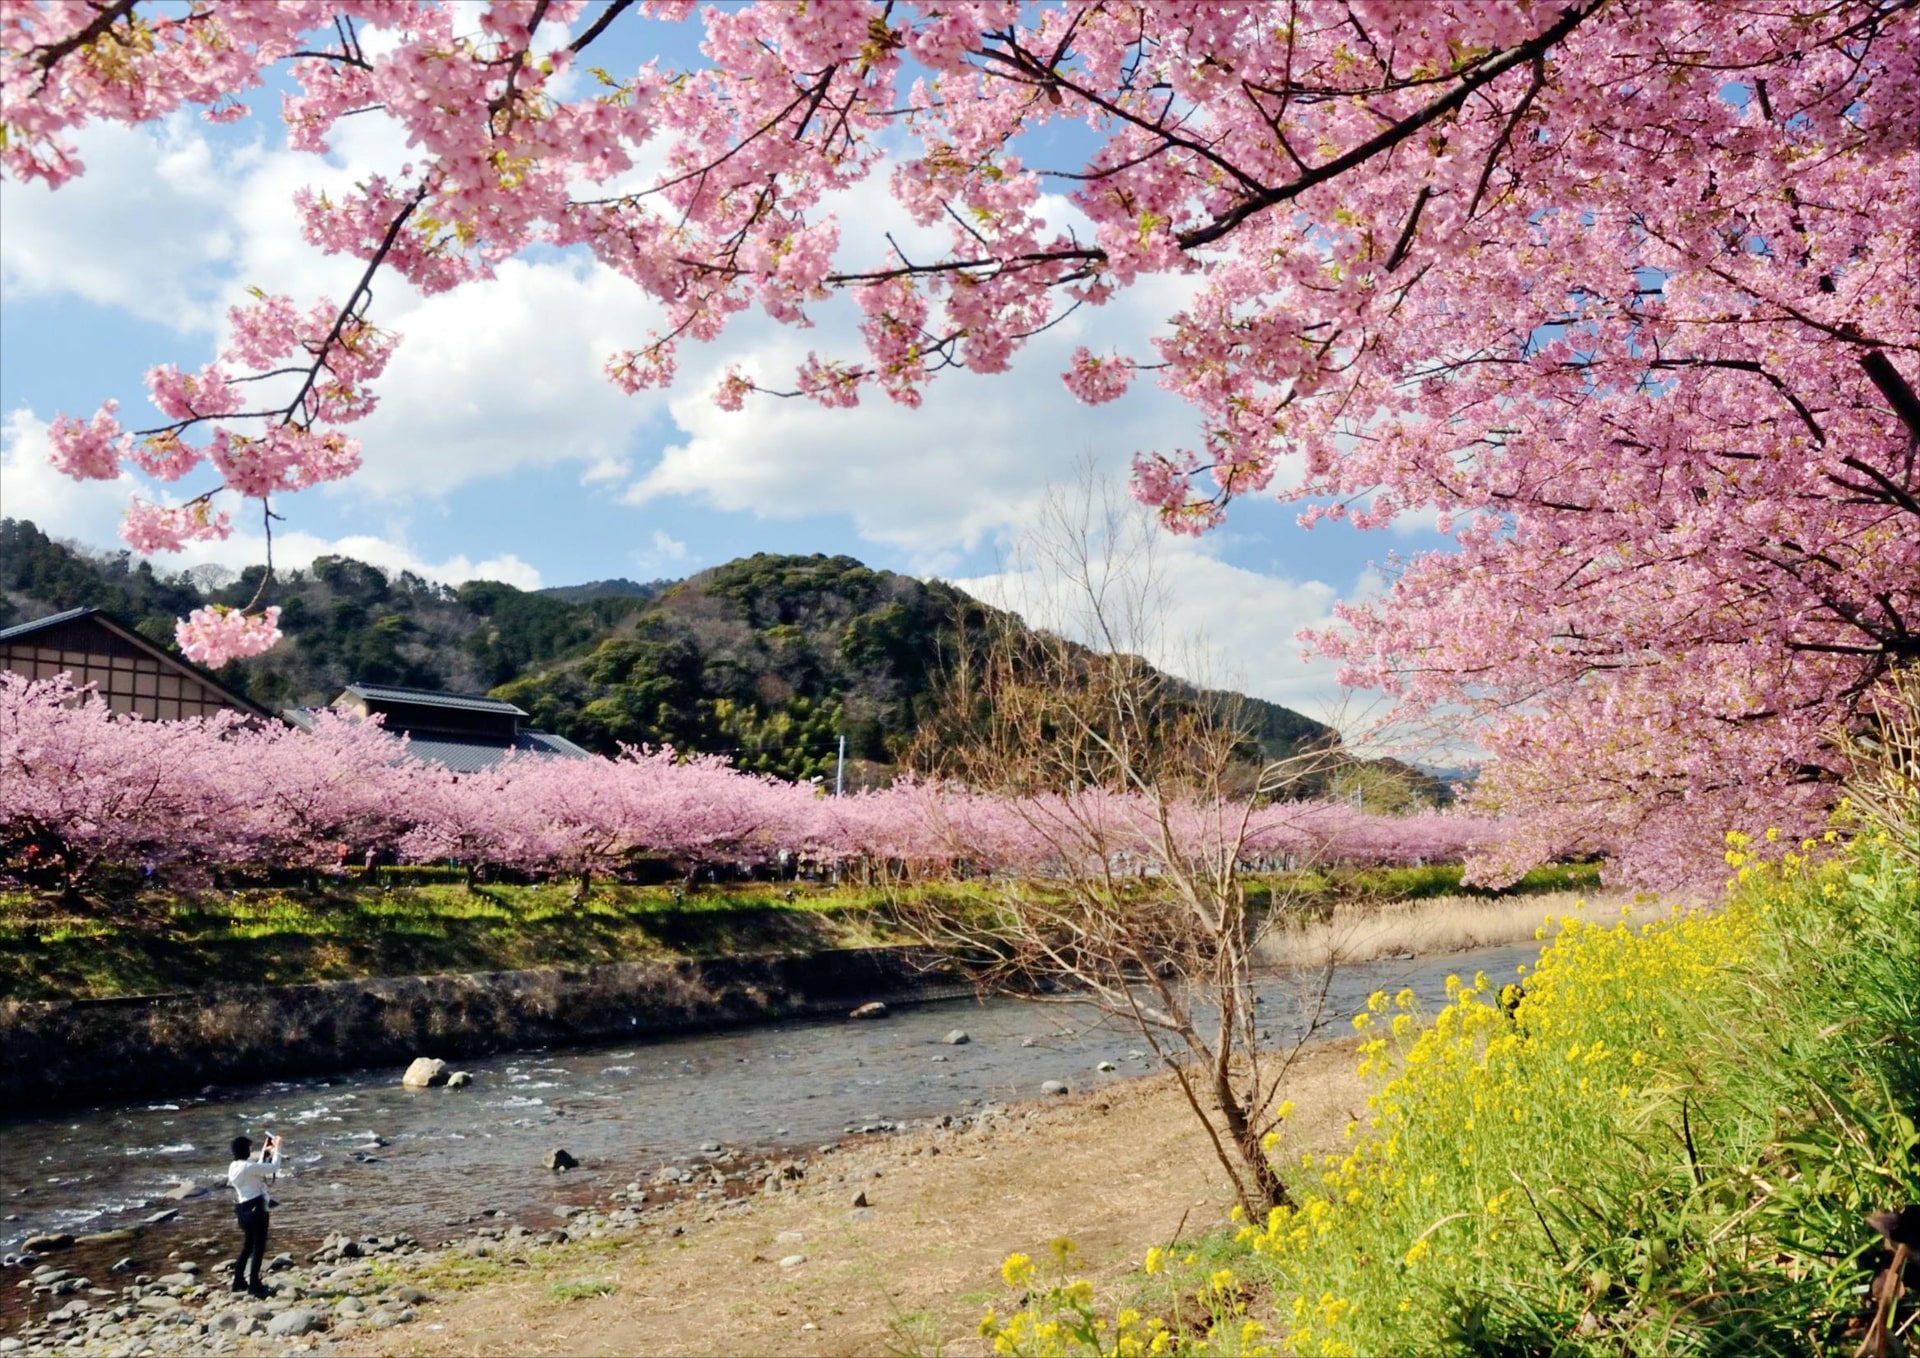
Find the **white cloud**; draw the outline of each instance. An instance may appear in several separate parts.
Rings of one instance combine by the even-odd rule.
[[[686,542],[674,538],[664,530],[657,529],[652,532],[650,549],[633,553],[632,559],[633,565],[643,578],[660,578],[686,574],[695,559]]]
[[[1200,683],[1247,693],[1347,727],[1346,692],[1335,680],[1333,664],[1305,659],[1295,635],[1303,628],[1327,624],[1340,591],[1324,581],[1290,579],[1249,570],[1218,559],[1211,542],[1161,536],[1153,546],[1151,570],[1156,584],[1142,588],[1143,561],[1132,556],[1111,563],[1127,598],[1160,597],[1137,634],[1121,641],[1123,650],[1137,646],[1152,661],[1169,672]],[[1023,615],[1031,623],[1087,641],[1083,596],[1052,572],[1015,562],[992,574],[953,581],[974,596]]]
[[[164,492],[125,472],[114,481],[76,481],[55,470],[49,463],[47,425],[26,408],[10,411],[0,429],[0,514],[30,521],[53,538],[72,539],[99,549],[117,544],[119,518],[133,494],[165,501]],[[530,590],[543,584],[539,571],[512,552],[476,561],[463,553],[439,560],[426,558],[397,538],[358,533],[332,539],[299,530],[275,532],[272,557],[278,568],[304,567],[321,555],[344,555],[372,563],[392,572],[409,571],[428,579],[453,585],[471,579],[499,580]],[[267,543],[262,533],[239,528],[226,539],[191,544],[186,551],[154,558],[157,568],[168,573],[208,563],[239,569],[265,560]]]
[[[401,131],[376,115],[344,120],[328,160],[254,145],[219,146],[185,116],[145,129],[90,127],[77,137],[90,172],[56,192],[37,185],[10,185],[0,199],[0,276],[11,297],[77,297],[221,343],[227,308],[244,301],[249,285],[288,294],[303,308],[322,298],[343,300],[364,266],[348,256],[327,256],[303,240],[292,194],[304,185],[340,193],[375,171],[394,173],[409,155]],[[635,437],[663,406],[659,395],[623,396],[603,376],[607,353],[634,344],[658,322],[658,308],[613,272],[576,256],[508,261],[494,276],[434,297],[422,297],[391,275],[380,283],[373,320],[403,337],[380,384],[380,408],[350,431],[363,442],[364,468],[339,493],[375,497],[432,497],[472,481],[531,467],[575,461],[603,469],[623,459]],[[200,349],[152,356],[191,365],[208,356]],[[148,410],[128,401],[129,424],[144,423]]]

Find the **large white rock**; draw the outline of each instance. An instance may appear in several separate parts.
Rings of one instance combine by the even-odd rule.
[[[402,1084],[408,1088],[429,1088],[445,1084],[449,1077],[447,1062],[434,1058],[421,1057],[414,1060],[403,1075]]]

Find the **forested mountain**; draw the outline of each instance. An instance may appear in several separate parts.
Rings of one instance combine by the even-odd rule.
[[[270,593],[288,640],[262,656],[227,667],[220,678],[268,706],[321,705],[354,680],[490,693],[525,707],[535,725],[607,753],[623,742],[729,754],[741,767],[796,778],[831,775],[839,735],[845,734],[857,781],[885,778],[924,715],[961,621],[977,629],[986,607],[954,587],[869,568],[850,557],[754,555],[672,582],[609,581],[531,592],[493,581],[448,587],[336,556],[276,576]],[[260,574],[205,567],[169,576],[124,552],[103,553],[52,540],[27,521],[0,520],[0,626],[87,604],[107,609],[162,645],[171,646],[173,619],[208,601],[242,605],[254,595]],[[1256,740],[1270,756],[1333,736],[1329,729],[1281,706],[1249,699]]]

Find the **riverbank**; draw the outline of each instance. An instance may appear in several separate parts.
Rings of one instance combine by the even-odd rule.
[[[1197,1239],[1224,1226],[1231,1198],[1172,1078],[1162,1074],[1046,1102],[999,1107],[894,1137],[868,1138],[814,1154],[749,1161],[716,1147],[695,1183],[634,1182],[591,1205],[569,1200],[565,1177],[554,1177],[554,1208],[546,1222],[483,1222],[476,1233],[433,1249],[378,1240],[358,1258],[301,1256],[272,1275],[282,1293],[267,1303],[232,1298],[195,1280],[219,1275],[224,1237],[170,1247],[171,1276],[143,1261],[147,1284],[95,1298],[91,1286],[43,1302],[35,1327],[8,1336],[25,1350],[91,1353],[283,1353],[295,1348],[352,1355],[559,1354],[862,1354],[987,1351],[974,1328],[987,1305],[1007,1302],[996,1270],[1010,1249],[1041,1255],[1053,1237],[1073,1239],[1084,1275],[1105,1283],[1138,1269],[1142,1244]],[[1331,1150],[1365,1096],[1350,1040],[1304,1048],[1283,1093],[1300,1108],[1288,1125],[1297,1150]],[[87,1305],[54,1323],[43,1317],[77,1299]]]
[[[385,977],[534,970],[746,955],[795,955],[909,942],[892,924],[888,906],[903,893],[965,903],[992,888],[980,882],[938,882],[908,888],[792,882],[702,884],[692,891],[673,885],[598,884],[580,901],[571,884],[465,886],[457,873],[431,868],[386,869],[300,886],[253,886],[198,892],[136,892],[109,902],[78,902],[22,891],[0,892],[0,999],[27,1001],[116,998],[202,990],[228,985],[285,986]],[[1455,896],[1468,906],[1526,899],[1539,893],[1595,890],[1598,870],[1587,864],[1538,869],[1505,893],[1463,892],[1458,865],[1414,868],[1343,869],[1260,875],[1249,879],[1249,902],[1258,910],[1275,901],[1306,913]]]

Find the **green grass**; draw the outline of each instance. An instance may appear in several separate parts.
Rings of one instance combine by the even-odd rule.
[[[1398,867],[1316,869],[1256,876],[1250,881],[1249,900],[1257,906],[1283,894],[1294,901],[1311,905],[1359,900],[1402,901],[1446,896],[1493,897],[1566,891],[1590,891],[1599,888],[1601,867],[1597,862],[1537,867],[1511,886],[1497,891],[1463,885],[1463,869],[1459,864]]]
[[[501,970],[749,953],[795,953],[892,942],[877,911],[881,893],[866,888],[796,888],[790,901],[783,886],[760,884],[707,888],[677,900],[669,887],[600,886],[578,904],[569,885],[477,887],[432,882],[386,888],[352,882],[315,889],[254,889],[140,896],[105,910],[70,906],[26,893],[0,894],[0,996],[17,999],[111,996],[197,989],[244,978],[258,984],[290,984],[367,976]]]
[[[752,953],[797,953],[907,941],[888,921],[890,911],[922,898],[985,904],[992,887],[976,882],[904,887],[755,883],[703,887],[685,895],[668,886],[596,885],[584,902],[575,902],[573,884],[465,886],[458,873],[436,868],[383,869],[371,876],[317,886],[139,894],[107,905],[77,906],[27,892],[0,893],[0,997],[20,1000],[118,996],[201,989],[242,979],[256,984],[291,984],[372,976],[504,970]],[[1315,902],[1367,899],[1393,900],[1460,893],[1458,866],[1298,873],[1259,877],[1250,888],[1256,907],[1278,893]],[[1514,889],[1522,891],[1577,889],[1597,881],[1597,868],[1582,866],[1538,869]]]
[[[609,1280],[557,1280],[549,1283],[548,1292],[550,1299],[563,1303],[588,1298],[608,1296],[617,1291],[617,1284]]]

